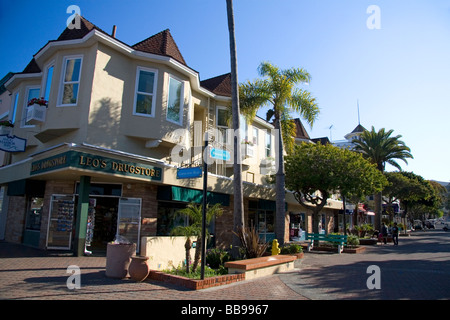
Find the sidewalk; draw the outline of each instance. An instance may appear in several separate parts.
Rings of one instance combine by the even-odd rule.
[[[203,290],[194,291],[157,281],[146,281],[138,283],[128,279],[121,280],[108,278],[105,274],[106,257],[87,257],[59,256],[45,251],[0,241],[0,299],[25,300],[305,300],[306,298],[291,289],[276,275]],[[81,288],[69,290],[67,286],[67,281],[71,273],[67,273],[67,268],[72,265],[78,266],[81,271]]]

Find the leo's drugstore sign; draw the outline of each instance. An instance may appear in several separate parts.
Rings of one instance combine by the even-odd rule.
[[[98,172],[117,174],[133,177],[147,178],[147,179],[152,180],[161,181],[162,177],[162,169],[158,167],[115,159],[90,154],[74,151],[70,151],[51,157],[33,162],[31,165],[31,169],[30,174],[33,175],[70,167],[90,170]]]

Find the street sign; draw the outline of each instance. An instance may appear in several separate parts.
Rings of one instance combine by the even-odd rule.
[[[14,136],[10,136],[6,134],[4,135],[0,135],[0,150],[8,152],[24,152],[26,147],[26,144],[27,140],[25,139]]]
[[[212,148],[210,151],[210,156],[215,159],[223,160],[227,161],[230,160],[230,152],[225,150],[221,149]]]
[[[187,168],[177,168],[177,179],[181,179],[196,178],[202,177],[202,168],[200,167],[191,167]]]

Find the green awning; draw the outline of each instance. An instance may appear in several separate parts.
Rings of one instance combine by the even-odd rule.
[[[157,199],[160,200],[174,201],[187,202],[192,202],[196,203],[201,204],[203,199],[203,191],[201,190],[187,188],[175,186],[160,186],[158,189]],[[216,193],[207,191],[207,200],[208,204],[213,204],[219,203],[224,206],[229,206],[230,202],[230,196],[226,194]]]

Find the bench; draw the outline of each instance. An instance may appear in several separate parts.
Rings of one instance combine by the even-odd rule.
[[[338,245],[338,252],[339,254],[343,252],[344,245],[348,242],[347,241],[348,236],[346,235],[336,235],[332,234],[324,235],[326,234],[307,233],[306,236],[306,240],[310,241],[309,242],[307,251],[311,251],[312,250],[314,245],[314,241],[324,241],[328,242],[337,243]]]
[[[297,258],[295,256],[285,255],[273,255],[271,256],[265,256],[257,258],[233,261],[226,262],[224,266],[228,269],[228,274],[238,274],[245,273],[245,279],[247,280],[269,275],[280,272],[288,271],[294,269],[294,262]]]

